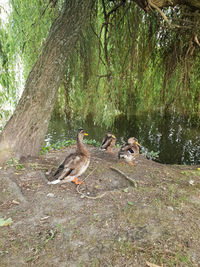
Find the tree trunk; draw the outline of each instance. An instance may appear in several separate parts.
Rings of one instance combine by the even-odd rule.
[[[64,73],[67,59],[74,46],[83,27],[88,17],[92,1],[92,0],[73,0],[65,2],[62,13],[59,16],[54,22],[51,28],[46,42],[44,47],[27,79],[24,91],[15,111],[3,130],[0,136],[0,163],[12,156],[18,158],[30,156],[38,156],[42,144],[44,140],[55,101],[57,91]]]

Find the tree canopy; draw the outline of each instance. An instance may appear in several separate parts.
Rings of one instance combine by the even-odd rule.
[[[100,0],[98,1],[91,1],[92,5],[89,9],[87,22],[85,26],[80,29],[79,37],[72,47],[66,63],[63,59],[64,69],[64,74],[59,82],[60,86],[54,111],[60,113],[64,112],[71,116],[77,115],[83,118],[91,114],[96,122],[110,124],[118,114],[124,114],[128,115],[160,108],[174,110],[187,114],[200,114],[200,44],[199,40],[200,32],[200,10],[199,1],[175,0],[146,0],[140,1]],[[2,71],[0,77],[0,81],[4,89],[0,93],[6,99],[14,98],[17,105],[16,62],[17,58],[21,59],[24,70],[23,75],[26,80],[28,75],[47,44],[52,41],[47,37],[52,25],[59,18],[63,5],[74,6],[76,1],[42,0],[23,1],[19,0],[11,0],[12,11],[9,17],[9,23],[0,28],[1,40],[0,47]],[[76,21],[72,16],[72,24]]]

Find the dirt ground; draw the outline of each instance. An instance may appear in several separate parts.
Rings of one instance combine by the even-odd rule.
[[[117,159],[117,147],[113,154],[100,151],[96,148],[88,145],[91,156],[91,162],[89,168],[81,178],[85,180],[84,184],[77,187],[72,183],[60,185],[48,185],[47,180],[52,176],[48,173],[53,172],[66,155],[75,149],[74,145],[59,151],[53,151],[36,159],[27,160],[21,163],[11,162],[0,169],[0,217],[5,219],[12,218],[12,224],[0,227],[0,266],[57,266],[61,267],[102,266],[133,266],[140,267],[151,266],[200,266],[200,173],[199,166],[188,166],[164,165],[145,159],[141,154],[137,159],[134,166],[123,164]],[[131,182],[129,178],[136,181],[136,184]]]

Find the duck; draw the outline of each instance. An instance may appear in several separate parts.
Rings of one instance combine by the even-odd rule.
[[[101,150],[105,150],[108,151],[110,149],[111,154],[112,153],[112,149],[115,145],[116,141],[116,137],[110,132],[107,132],[104,138],[103,139],[103,140],[100,147]]]
[[[87,149],[85,145],[83,143],[83,138],[88,135],[82,128],[77,131],[77,148],[75,152],[68,155],[64,160],[59,166],[54,175],[53,175],[55,179],[47,184],[56,184],[69,182],[73,182],[78,185],[83,183],[84,182],[78,180],[78,177],[82,175],[85,172],[89,165],[90,161],[90,154]]]
[[[137,139],[134,137],[130,137],[125,145],[123,145],[120,149],[118,153],[118,157],[119,159],[123,159],[126,162],[130,164],[130,165],[134,165],[134,162],[133,162],[135,159],[139,154],[139,148],[140,144],[139,144]],[[124,163],[123,161],[121,162]]]

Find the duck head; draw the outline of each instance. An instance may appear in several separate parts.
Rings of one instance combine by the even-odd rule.
[[[139,146],[141,145],[139,144],[137,139],[134,137],[130,137],[128,140],[128,144],[133,145],[135,144]]]
[[[87,134],[81,127],[77,132],[77,140],[78,138],[81,142],[83,140],[84,136],[88,136],[88,132]]]
[[[116,139],[116,137],[109,131],[110,132],[106,132],[108,133],[106,134],[108,138]]]

